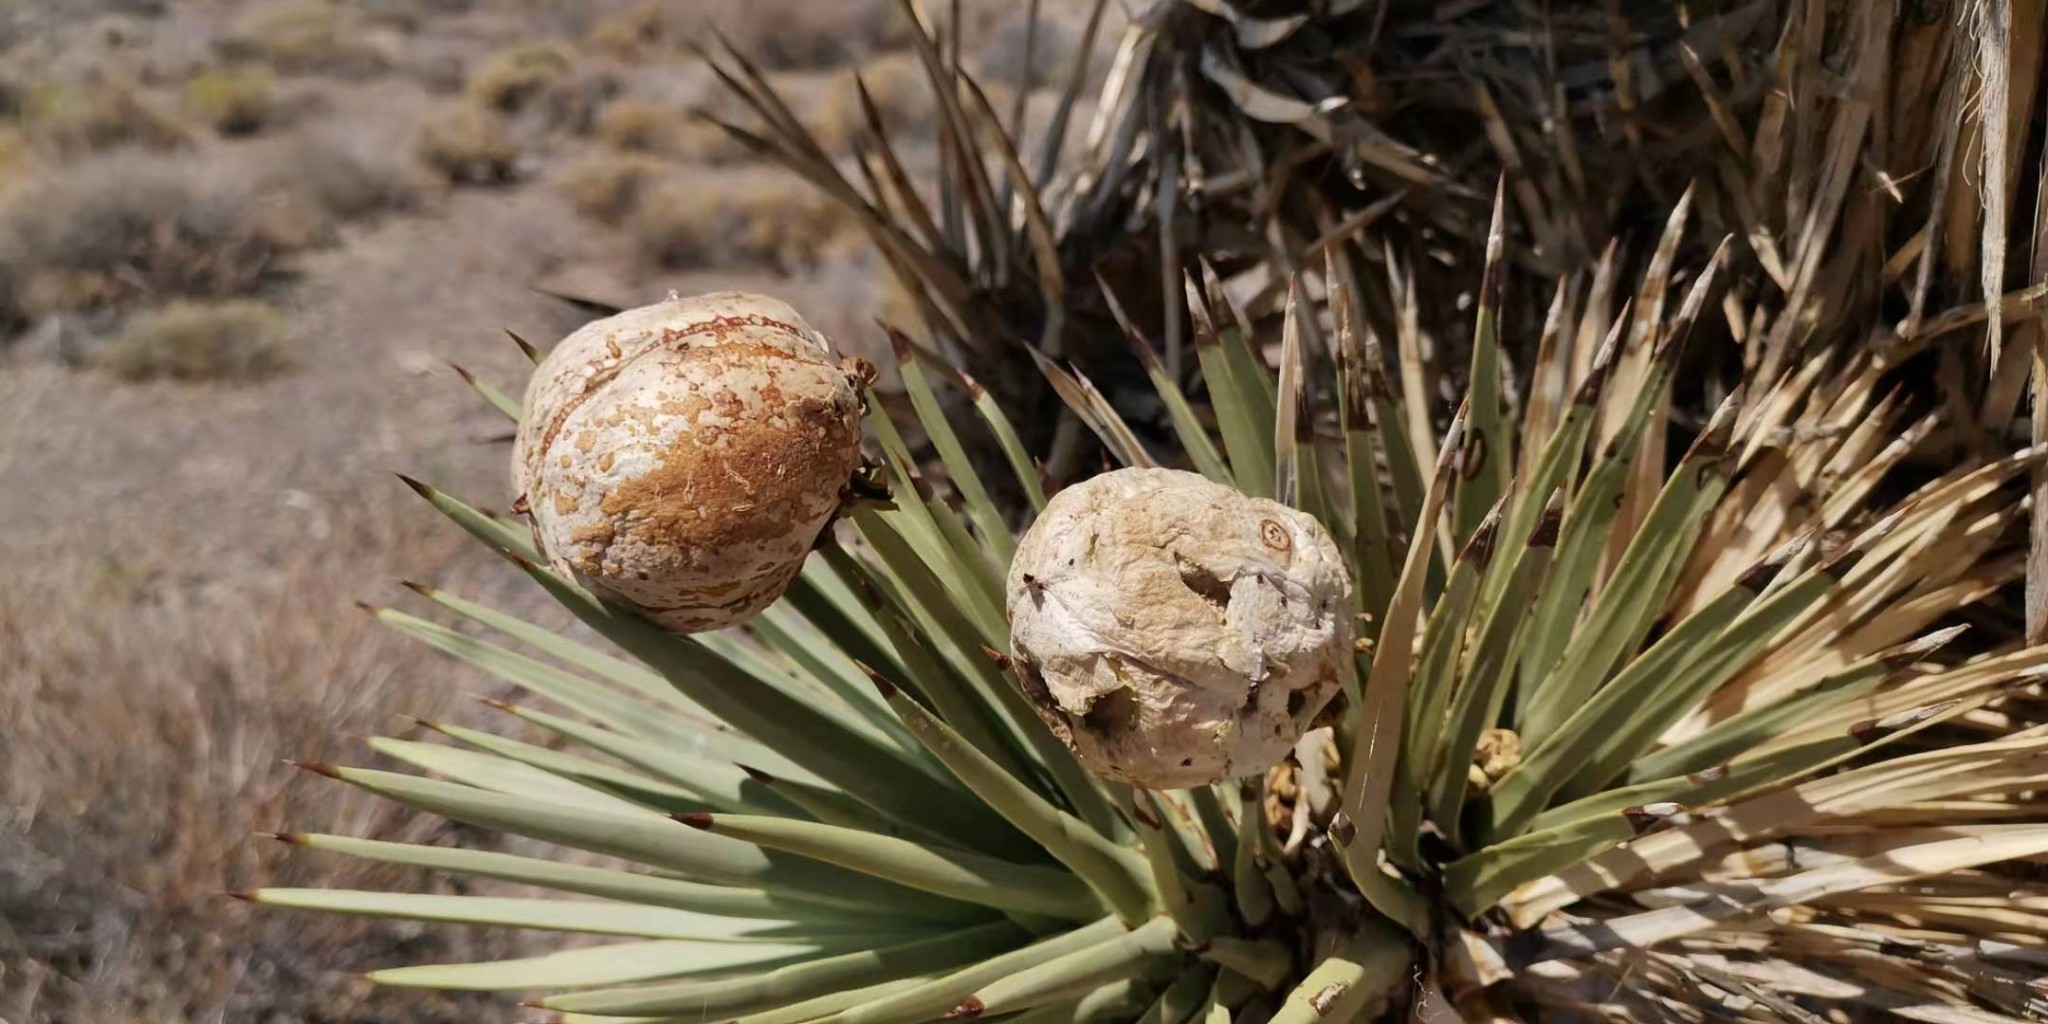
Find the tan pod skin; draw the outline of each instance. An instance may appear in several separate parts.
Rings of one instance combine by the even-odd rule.
[[[725,292],[665,301],[590,323],[565,338],[536,369],[528,388],[511,467],[540,546],[552,565],[607,598],[631,605],[662,627],[688,634],[742,623],[781,596],[840,503],[842,490],[860,465],[860,368],[834,359],[825,340],[785,303],[759,295]]]
[[[1149,788],[1183,788],[1262,771],[1282,759],[1344,682],[1353,652],[1349,580],[1341,555],[1322,525],[1306,514],[1183,471],[1127,468],[1096,477],[1057,493],[1020,543],[1006,586],[1013,647],[1029,695],[1046,721],[1087,765],[1101,774]]]

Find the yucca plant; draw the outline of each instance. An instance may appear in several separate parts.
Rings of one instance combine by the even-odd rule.
[[[2036,706],[2048,650],[2011,639],[2001,601],[2024,573],[2026,485],[2048,452],[1952,442],[1981,427],[1969,401],[1928,402],[1901,367],[1977,365],[1969,332],[2024,303],[1964,304],[1929,241],[1969,233],[1948,193],[1906,193],[1929,220],[1919,242],[1888,249],[1879,197],[1850,187],[1872,123],[1824,83],[1930,66],[1955,29],[1914,21],[1923,46],[1887,59],[1887,12],[1800,4],[1773,63],[1797,84],[1748,141],[1771,153],[1828,154],[1833,167],[1721,159],[1714,183],[1675,199],[1651,247],[1554,280],[1508,227],[1517,213],[1536,240],[1586,228],[1545,192],[1468,233],[1479,273],[1447,295],[1425,295],[1421,226],[1393,245],[1371,228],[1402,209],[1281,190],[1251,234],[1180,233],[1190,171],[1158,164],[1190,121],[1152,121],[1159,95],[1206,123],[1244,121],[1186,89],[1174,69],[1259,27],[1190,0],[1132,28],[1088,160],[1059,166],[1065,112],[1029,161],[936,31],[913,37],[941,105],[937,182],[920,186],[873,116],[851,167],[833,160],[737,54],[719,64],[761,123],[733,130],[851,208],[921,308],[921,335],[895,334],[904,418],[871,396],[867,438],[889,500],[864,487],[780,601],[737,630],[676,636],[548,566],[527,528],[422,483],[414,488],[627,657],[423,583],[413,589],[470,632],[389,607],[378,618],[531,694],[500,707],[540,744],[446,723],[371,746],[416,771],[304,766],[422,811],[552,845],[559,857],[286,832],[299,847],[548,890],[546,897],[257,889],[255,902],[307,909],[599,935],[526,960],[378,968],[382,984],[519,992],[564,1021],[912,1022],[969,1017],[1160,1024],[1371,1019],[1410,1012],[1436,1019],[2018,1019],[2047,1015],[2048,890],[2010,862],[2047,857],[2048,740]],[[1004,583],[1020,529],[1086,462],[1082,430],[1123,466],[1175,465],[1315,515],[1343,549],[1358,614],[1356,671],[1329,720],[1265,773],[1176,792],[1135,789],[1091,776],[1033,713],[1031,665],[1012,656]],[[1300,83],[1332,21],[1372,11],[1335,3],[1234,59],[1253,83]],[[1482,224],[1487,205],[1467,184],[1419,218]],[[1887,326],[1882,293],[1919,261],[1909,317]],[[1104,382],[1104,333],[1129,353],[1126,381]],[[516,420],[521,403],[479,380],[482,397]],[[1736,356],[1681,361],[1728,337]],[[1739,236],[1709,255],[1688,238]],[[1940,115],[1901,103],[1896,124]]]
[[[1052,1020],[1365,1020],[1383,1016],[1810,1019],[1847,1005],[1929,1021],[2039,1016],[2046,890],[1993,864],[2048,855],[2034,792],[2048,782],[2048,731],[2014,720],[2005,701],[2048,668],[2048,649],[1993,642],[1944,657],[1968,606],[2017,577],[2018,484],[2043,452],[1965,463],[1891,501],[1884,486],[1937,420],[1884,393],[1884,352],[1823,356],[1730,393],[1676,461],[1645,441],[1667,418],[1678,355],[1716,302],[1741,315],[1719,253],[1680,289],[1671,259],[1687,215],[1682,203],[1629,302],[1598,296],[1544,326],[1525,401],[1508,404],[1497,363],[1503,215],[1498,205],[1477,309],[1469,390],[1444,436],[1425,431],[1351,311],[1350,274],[1338,261],[1292,288],[1274,375],[1220,281],[1191,279],[1186,295],[1215,428],[1159,373],[1179,449],[1144,444],[1084,378],[1046,363],[1047,378],[1122,464],[1172,462],[1317,515],[1345,547],[1364,637],[1341,719],[1266,774],[1185,791],[1137,790],[1091,777],[1040,722],[1014,679],[1001,581],[1016,539],[937,396],[966,382],[904,341],[900,374],[959,505],[940,499],[888,416],[868,419],[894,501],[854,503],[781,602],[737,631],[672,635],[545,566],[527,530],[422,483],[419,493],[631,657],[626,660],[429,585],[419,595],[488,631],[488,640],[388,607],[379,618],[533,695],[501,710],[563,742],[529,743],[449,724],[428,724],[450,743],[380,737],[372,748],[420,773],[319,764],[302,767],[426,812],[601,857],[559,858],[287,832],[279,838],[313,850],[540,887],[562,898],[257,889],[249,899],[280,907],[591,934],[625,940],[506,962],[382,967],[370,976],[387,985],[518,990],[565,1021],[909,1022],[977,1016]],[[974,405],[1034,505],[1046,498],[1031,457],[997,403]],[[1311,319],[1333,340],[1331,400],[1316,398]],[[482,395],[515,419],[519,404],[480,382]]]
[[[1936,445],[1995,451],[2008,435],[2026,386],[2034,320],[2014,320],[2022,345],[2001,346],[2004,321],[2039,304],[2041,262],[2007,257],[2014,240],[2039,236],[2024,168],[2040,145],[2029,120],[2040,77],[2038,4],[1799,1],[1780,4],[1579,4],[1166,0],[1129,12],[1098,96],[1084,96],[1095,40],[1115,30],[1101,2],[1090,5],[1074,63],[1047,115],[990,101],[967,72],[944,5],[899,0],[938,112],[929,141],[890,132],[872,103],[846,157],[830,150],[743,53],[704,53],[746,116],[725,125],[741,143],[844,205],[912,299],[922,321],[912,332],[1002,403],[1055,479],[1068,480],[1091,456],[1024,350],[1078,365],[1142,438],[1171,444],[1146,364],[1130,357],[1102,282],[1155,344],[1167,375],[1199,408],[1204,402],[1180,282],[1205,262],[1240,287],[1241,304],[1260,326],[1276,323],[1290,277],[1315,274],[1333,246],[1355,267],[1356,314],[1422,375],[1410,413],[1440,429],[1469,362],[1469,301],[1482,272],[1490,191],[1503,178],[1511,198],[1503,316],[1541,323],[1565,277],[1564,312],[1575,321],[1580,297],[1642,270],[1652,237],[1682,193],[1695,197],[1679,265],[1695,265],[1730,235],[1744,301],[1773,315],[1732,325],[1740,349],[1705,345],[1686,379],[1730,383],[1729,362],[1776,377],[1816,346],[1857,346],[1891,332],[1933,366],[1954,409]],[[1929,344],[1935,333],[1969,328],[1940,318],[1977,299],[1990,344]],[[1526,378],[1538,332],[1511,333],[1503,354]],[[1688,391],[1679,412],[1703,417],[1706,403]],[[911,174],[928,141],[929,173]]]

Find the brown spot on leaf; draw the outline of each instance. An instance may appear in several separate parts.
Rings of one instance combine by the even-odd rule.
[[[1348,989],[1346,985],[1339,983],[1334,983],[1325,987],[1310,997],[1309,1003],[1312,1009],[1320,1016],[1328,1014],[1336,1005]]]
[[[1458,470],[1461,477],[1468,480],[1474,478],[1484,466],[1489,455],[1485,435],[1475,430],[1466,432],[1465,441],[1459,452],[1458,459]]]

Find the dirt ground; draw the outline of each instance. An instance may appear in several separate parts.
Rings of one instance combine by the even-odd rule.
[[[869,345],[890,293],[862,245],[796,188],[675,113],[718,100],[715,83],[688,50],[715,23],[770,64],[775,81],[827,132],[844,131],[846,67],[865,66],[878,81],[905,69],[893,2],[683,0],[665,4],[404,0],[14,2],[0,10],[0,550],[0,1022],[516,1020],[504,1002],[371,991],[358,972],[388,963],[497,957],[522,948],[520,937],[250,912],[223,892],[274,883],[451,890],[448,882],[290,852],[253,834],[290,827],[429,841],[454,827],[367,802],[280,765],[283,757],[369,762],[361,738],[416,729],[404,715],[490,723],[489,683],[378,629],[354,602],[405,603],[397,579],[425,579],[562,624],[500,566],[456,536],[392,477],[401,470],[502,508],[507,423],[466,389],[451,363],[517,392],[526,363],[502,330],[546,342],[582,319],[535,284],[627,302],[733,286],[777,291],[855,351]],[[977,61],[1021,68],[1015,21],[993,2],[970,22]],[[913,95],[891,114],[917,130]],[[1057,36],[1039,41],[1040,61],[1059,61]]]

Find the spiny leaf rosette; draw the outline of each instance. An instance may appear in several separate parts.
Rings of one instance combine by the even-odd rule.
[[[1501,214],[1496,209],[1466,396],[1443,437],[1417,431],[1335,264],[1288,300],[1275,375],[1217,280],[1187,287],[1212,424],[1160,376],[1181,453],[1153,454],[1085,380],[1047,364],[1050,381],[1125,468],[1048,497],[1001,407],[974,403],[1036,515],[1021,542],[941,410],[936,361],[906,347],[900,377],[951,487],[914,462],[895,423],[853,398],[868,380],[781,302],[731,293],[659,303],[583,329],[540,364],[515,459],[522,525],[418,484],[429,503],[524,571],[629,660],[428,585],[421,596],[480,628],[469,634],[385,607],[383,621],[531,694],[501,710],[562,741],[541,745],[438,722],[444,741],[374,739],[376,752],[419,771],[308,767],[427,813],[595,855],[559,859],[331,836],[282,836],[315,850],[561,892],[542,898],[261,889],[258,904],[609,936],[522,961],[380,969],[381,984],[518,991],[568,1021],[902,1024],[961,1017],[1187,1022],[1363,1020],[1416,1011],[1448,1018],[1805,1019],[1848,1005],[1918,1020],[2001,1020],[2039,1014],[2048,890],[1992,864],[2048,855],[2036,792],[2048,785],[2048,729],[2015,727],[2002,702],[2048,669],[2048,648],[1998,645],[1942,654],[1961,609],[2013,579],[2020,483],[2042,452],[1960,464],[1892,504],[1881,491],[1933,424],[1881,393],[1886,352],[1876,346],[1752,380],[1726,398],[1675,462],[1662,453],[1679,354],[1707,311],[1751,320],[1717,253],[1670,302],[1683,202],[1629,304],[1588,301],[1578,323],[1546,325],[1520,404],[1500,379]],[[1337,368],[1329,396],[1310,386],[1325,355]],[[479,382],[507,415],[521,406]]]
[[[529,693],[503,711],[564,742],[540,745],[440,723],[442,741],[375,739],[376,751],[416,771],[307,766],[420,811],[602,857],[555,859],[328,835],[282,837],[320,851],[554,891],[526,898],[264,888],[255,902],[314,910],[592,934],[612,940],[524,960],[388,967],[370,975],[385,985],[514,990],[566,1020],[893,1024],[978,1016],[1053,1021],[1317,1021],[1421,1012],[1466,1018],[1793,1019],[1850,1004],[1926,1021],[2037,1015],[2048,890],[1986,866],[2048,854],[2034,793],[2048,786],[2048,730],[2012,727],[1999,702],[2048,668],[2048,649],[2003,646],[1941,657],[1957,612],[2013,577],[2019,482],[2042,452],[1958,465],[1891,505],[1879,488],[1927,432],[1879,392],[1881,354],[1818,361],[1730,393],[1675,462],[1661,448],[1680,351],[1707,310],[1749,318],[1716,255],[1677,296],[1671,258],[1687,214],[1682,202],[1630,305],[1588,301],[1578,323],[1551,323],[1519,406],[1507,403],[1499,366],[1500,219],[1476,310],[1470,389],[1444,437],[1418,435],[1342,285],[1313,307],[1295,287],[1273,374],[1217,281],[1187,289],[1213,425],[1167,380],[1184,470],[1167,470],[1081,378],[1046,369],[1125,469],[1047,496],[999,406],[980,402],[981,424],[948,423],[928,356],[902,359],[899,374],[951,486],[914,464],[896,423],[849,397],[860,384],[787,306],[749,295],[671,301],[584,328],[542,365],[521,438],[545,438],[554,471],[519,462],[530,525],[507,521],[422,484],[424,497],[631,657],[619,658],[442,589],[416,588],[471,632],[385,608],[382,620]],[[995,439],[1038,515],[1021,542],[964,454],[968,427]],[[732,536],[761,538],[752,591],[714,589]],[[1311,325],[1338,371],[1326,402],[1312,392]],[[552,519],[557,491],[605,514],[584,523]],[[733,629],[683,633],[743,610],[781,597]],[[576,546],[601,536],[636,546],[613,559]],[[864,474],[847,432],[858,423],[876,460]]]

